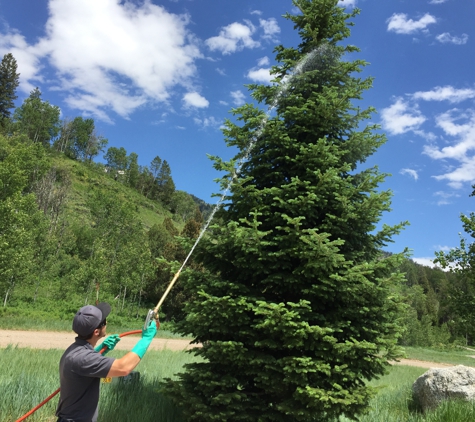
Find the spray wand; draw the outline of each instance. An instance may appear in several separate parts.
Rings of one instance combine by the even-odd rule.
[[[163,295],[162,296],[157,305],[153,310],[149,310],[144,324],[144,331],[148,327],[151,320],[154,319],[157,321],[157,327],[159,327],[159,310],[165,299],[169,293],[176,282],[180,274],[183,267],[183,265],[179,270],[174,276]]]

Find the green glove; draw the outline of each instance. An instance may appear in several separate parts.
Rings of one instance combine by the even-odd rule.
[[[150,344],[157,331],[157,327],[156,322],[152,320],[146,330],[142,330],[142,337],[137,343],[132,350],[133,353],[135,353],[142,359]]]
[[[118,334],[113,334],[115,335],[108,336],[103,342],[103,343],[93,349],[98,352],[103,349],[102,348],[106,347],[108,348],[104,351],[103,355],[106,355],[109,351],[113,350],[116,345],[120,340],[120,338]]]

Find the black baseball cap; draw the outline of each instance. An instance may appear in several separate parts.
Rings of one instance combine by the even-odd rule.
[[[72,328],[74,332],[83,337],[86,337],[92,333],[107,317],[111,311],[111,306],[107,303],[103,302],[96,305],[87,305],[81,308],[76,314],[73,320]]]

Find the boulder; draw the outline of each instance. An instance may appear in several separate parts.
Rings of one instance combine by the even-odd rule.
[[[441,369],[432,368],[422,375],[414,382],[412,389],[414,399],[421,407],[423,411],[436,408],[443,400],[447,400],[462,399],[468,401],[475,399],[475,368],[460,365]]]

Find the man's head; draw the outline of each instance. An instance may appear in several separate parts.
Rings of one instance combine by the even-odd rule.
[[[104,302],[97,305],[87,305],[81,308],[76,314],[73,321],[72,328],[78,335],[80,337],[87,340],[92,337],[92,335],[96,329],[101,329],[105,325],[106,319],[112,309],[109,304]]]

